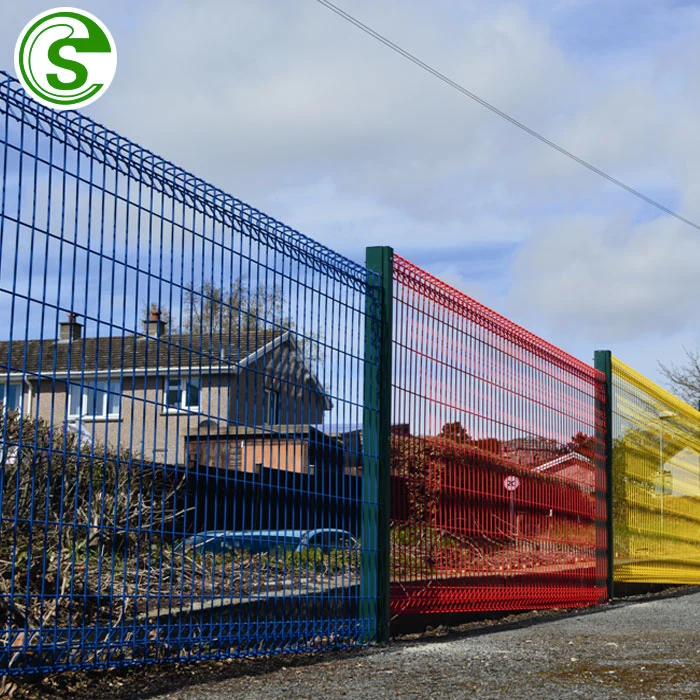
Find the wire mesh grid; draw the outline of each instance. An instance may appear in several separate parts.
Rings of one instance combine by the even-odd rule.
[[[605,390],[604,375],[519,327],[402,258],[394,256],[394,331],[393,368],[391,547],[392,613],[407,614],[590,605],[606,599],[605,488],[604,450]]]
[[[370,583],[378,542],[361,529],[375,518],[377,505],[362,482],[363,447],[357,428],[377,407],[362,385],[379,367],[365,359],[365,327],[377,320],[376,280],[370,272],[76,112],[53,112],[31,101],[8,74],[0,73],[0,169],[0,401],[0,675],[349,646],[370,640],[376,632]]]
[[[700,413],[613,356],[612,363],[612,490],[613,499],[614,580],[618,582],[700,584]]]

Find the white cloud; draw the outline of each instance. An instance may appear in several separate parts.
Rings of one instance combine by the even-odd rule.
[[[700,319],[696,295],[691,292],[697,282],[697,271],[700,258],[700,238],[678,222],[670,223],[664,219],[633,226],[626,220],[590,216],[564,218],[525,242],[516,257],[511,298],[518,311],[531,318],[540,316],[552,327],[587,338],[604,335],[610,342],[644,338],[649,335],[681,332]]]
[[[482,109],[415,68],[314,3],[290,3],[279,13],[279,4],[269,0],[258,3],[169,3],[152,12],[139,30],[145,38],[122,62],[108,101],[101,103],[125,131],[244,196],[330,178],[349,197],[370,194],[382,207],[438,223],[459,216],[470,218],[481,203],[497,203],[500,209],[509,208],[518,195],[501,187],[501,174],[515,165],[502,159],[503,147],[531,149],[518,134]],[[449,73],[523,118],[543,120],[573,76],[566,62],[543,28],[532,23],[525,11],[516,7],[497,7],[454,24],[446,5],[438,11],[421,3],[404,3],[399,23],[394,4],[361,2],[353,9]],[[215,7],[218,22],[209,21]]]
[[[643,337],[649,358],[642,370],[652,370],[654,346],[666,355],[699,319],[692,302],[700,253],[700,233],[664,216],[650,222],[658,213],[532,139],[410,64],[310,0],[209,0],[199,3],[173,0],[150,3],[83,3],[108,24],[119,45],[120,61],[113,86],[88,112],[120,132],[334,248],[360,258],[363,245],[387,243],[411,252],[411,258],[511,314],[554,342],[590,359],[584,343],[608,344]],[[478,94],[588,160],[683,211],[700,218],[700,141],[696,136],[700,99],[699,8],[672,2],[569,0],[547,3],[358,0],[343,7]],[[9,67],[17,30],[45,5],[32,1],[5,4],[0,39],[4,65]],[[476,281],[470,250],[498,243],[521,244],[513,263],[505,256]]]
[[[488,293],[482,284],[468,279],[453,265],[446,265],[432,266],[428,265],[427,270],[444,282],[473,299],[479,299],[483,304]]]

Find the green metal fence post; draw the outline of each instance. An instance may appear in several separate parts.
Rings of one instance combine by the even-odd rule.
[[[376,641],[382,644],[389,641],[389,563],[390,552],[389,537],[390,501],[390,442],[392,369],[393,249],[389,247],[368,247],[366,253],[366,267],[380,276],[379,287],[368,289],[365,340],[366,364],[364,388],[365,394],[363,424],[364,459],[362,480],[363,488],[363,511],[362,522],[363,556],[361,587],[361,598],[366,606],[365,610],[369,616],[374,612],[376,623]],[[373,547],[367,548],[369,542]]]
[[[607,544],[608,572],[607,585],[609,600],[614,597],[614,560],[613,499],[613,475],[612,444],[613,440],[612,419],[612,355],[610,350],[596,350],[594,354],[594,367],[605,375],[605,432],[604,436],[606,473],[606,496]]]

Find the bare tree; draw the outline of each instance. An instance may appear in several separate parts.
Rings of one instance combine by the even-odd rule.
[[[666,365],[659,361],[658,363],[662,373],[668,381],[670,390],[680,398],[696,408],[700,397],[700,351],[694,351],[683,348],[687,359],[678,365],[674,364]]]
[[[238,279],[233,282],[228,290],[217,287],[210,282],[206,282],[198,289],[188,291],[185,296],[181,324],[183,332],[202,335],[217,334],[227,335],[231,333],[245,332],[258,328],[272,327],[289,329],[294,325],[284,310],[284,301],[279,289],[268,289],[262,285],[252,289]]]
[[[156,303],[144,303],[140,316],[146,320],[152,312],[159,312],[161,321],[167,323],[173,333],[209,336],[233,337],[255,331],[295,331],[296,324],[289,314],[289,304],[279,287],[269,288],[263,285],[251,288],[244,280],[235,279],[227,290],[219,287],[207,280],[200,287],[186,290],[179,317]],[[316,333],[295,333],[295,340],[301,354],[308,363],[320,363],[322,351]]]

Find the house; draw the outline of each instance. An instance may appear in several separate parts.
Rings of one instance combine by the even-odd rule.
[[[595,481],[596,471],[594,461],[576,452],[569,452],[535,467],[534,472],[547,475],[555,476],[590,493],[594,493],[596,485]]]
[[[255,475],[259,475],[265,470],[279,470],[296,474],[314,476],[325,470],[333,474],[341,472],[343,464],[343,446],[336,438],[326,434],[316,427],[308,425],[263,425],[249,426],[233,424],[222,424],[218,426],[204,425],[187,435],[188,463],[191,469],[201,470],[203,466]]]
[[[531,436],[512,439],[503,443],[500,450],[501,456],[511,464],[527,468],[532,468],[554,459],[562,454],[563,446],[555,440],[548,439],[540,436]]]
[[[285,424],[320,424],[331,403],[291,330],[255,328],[199,335],[170,331],[158,312],[152,312],[141,333],[83,337],[83,327],[72,313],[60,326],[59,338],[0,341],[0,398],[4,407],[45,419],[55,425],[77,425],[92,432],[93,441],[129,451],[135,458],[170,464],[186,463],[185,439],[192,430],[212,430],[222,426],[259,426]]]
[[[247,426],[231,424],[215,426],[204,426],[190,433],[187,438],[189,472],[193,489],[193,502],[204,504],[195,515],[195,530],[229,529],[284,528],[311,529],[321,527],[341,528],[357,535],[360,530],[359,518],[362,499],[361,477],[343,472],[343,445],[318,427],[307,425],[271,425]]]

